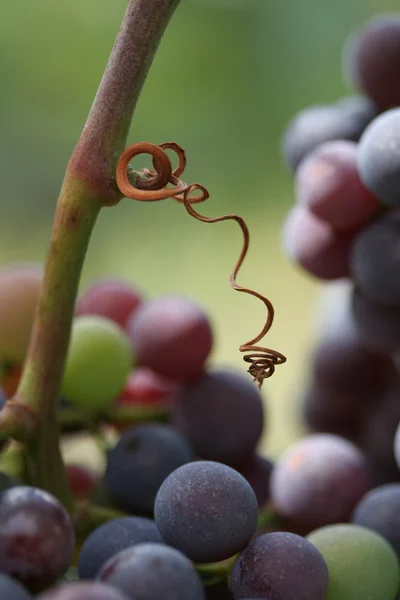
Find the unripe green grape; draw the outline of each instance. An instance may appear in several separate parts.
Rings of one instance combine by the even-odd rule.
[[[380,535],[364,527],[350,524],[337,524],[319,528],[307,536],[308,540],[316,546],[323,556],[327,564],[329,573],[329,586],[326,600],[396,600],[400,581],[398,560],[392,546]]]
[[[111,403],[114,398],[122,389],[132,366],[133,359],[131,346],[128,339],[122,329],[112,321],[104,317],[94,315],[76,317],[73,322],[71,337],[63,378],[62,389],[63,396],[73,403],[87,410],[101,409]]]

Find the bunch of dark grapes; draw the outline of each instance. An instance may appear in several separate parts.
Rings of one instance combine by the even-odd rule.
[[[302,111],[289,125],[284,140],[285,157],[295,176],[297,205],[287,218],[284,239],[289,256],[315,277],[327,280],[347,279],[346,293],[313,353],[308,388],[302,399],[302,412],[310,433],[290,447],[274,463],[257,450],[267,419],[263,398],[249,375],[211,367],[213,329],[208,315],[190,299],[174,296],[147,300],[139,289],[120,280],[104,280],[93,285],[78,298],[58,407],[61,434],[85,433],[100,444],[103,463],[90,469],[85,458],[66,464],[66,475],[76,507],[72,517],[55,497],[25,481],[23,469],[11,474],[16,447],[2,449],[8,471],[0,474],[0,600],[320,600],[398,600],[400,584],[400,400],[400,287],[397,276],[400,240],[400,100],[400,20],[396,15],[372,20],[357,32],[345,48],[346,71],[362,95]],[[36,264],[13,265],[0,273],[0,356],[2,360],[0,406],[15,393],[21,374],[43,271]]]

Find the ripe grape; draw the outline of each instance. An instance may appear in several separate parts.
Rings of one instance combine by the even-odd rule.
[[[309,209],[315,216],[329,224],[334,229],[340,231],[353,230],[362,226],[369,221],[377,209],[378,204],[374,195],[364,187],[360,180],[357,169],[357,145],[353,142],[342,140],[338,140],[321,144],[301,162],[297,171],[295,180],[296,192],[296,197],[299,204]]]
[[[261,598],[285,600],[291,600],[295,598],[311,600],[325,600],[328,587],[328,571],[327,566],[320,552],[309,542],[296,534],[284,532],[276,532],[262,535],[253,540],[245,550],[238,557],[232,569],[230,578],[231,588],[235,598]]]
[[[160,486],[166,477],[177,468],[194,459],[193,451],[185,437],[169,425],[157,424],[133,426],[124,433],[116,445],[108,454],[105,481],[108,493],[113,500],[121,509],[131,512],[152,513],[155,497]]]
[[[99,580],[106,582],[122,591],[132,600],[205,600],[205,593],[200,579],[192,563],[180,552],[165,545],[150,543],[143,543],[121,551],[108,560],[101,570],[98,576]]]
[[[199,461],[177,468],[161,485],[156,498],[154,510],[156,524],[165,542],[183,552],[194,561],[203,562],[220,561],[230,557],[244,548],[255,532],[257,524],[258,508],[256,497],[249,483],[236,471],[226,465],[209,461]]]
[[[296,525],[298,529],[307,531],[326,524],[349,520],[355,506],[368,489],[368,483],[364,456],[354,444],[337,436],[328,434],[314,434],[302,439],[289,448],[275,464],[271,477],[271,499],[279,515]]]
[[[250,379],[231,371],[220,370],[206,373],[200,378],[182,387],[175,400],[171,416],[171,422],[190,442],[198,456],[202,458],[234,465],[241,462],[252,455],[262,433],[263,427],[263,405],[260,393]]]
[[[349,255],[354,236],[354,232],[335,232],[330,225],[319,219],[303,206],[295,206],[289,213],[284,224],[283,235],[283,246],[286,254],[291,261],[299,264],[312,275],[320,279],[333,280],[349,276]]]
[[[345,48],[343,65],[346,76],[362,91],[370,97],[380,106],[384,108],[400,104],[400,85],[398,75],[398,71],[400,63],[400,15],[396,13],[376,16],[369,20],[350,37]]]
[[[396,431],[394,439],[394,455],[397,465],[400,471],[400,421],[396,428]]]
[[[273,463],[268,458],[256,455],[254,455],[235,467],[238,472],[246,479],[251,486],[256,496],[259,507],[263,506],[269,498],[270,477],[273,466]]]
[[[396,554],[388,542],[380,535],[363,527],[352,524],[338,524],[320,528],[309,535],[308,540],[318,548],[323,556],[328,566],[329,576],[329,588],[326,600],[381,600],[394,600],[399,587],[399,568]]]
[[[400,205],[400,195],[399,191],[400,179],[400,147],[398,143],[400,132],[400,108],[394,108],[384,113],[372,121],[363,134],[358,145],[357,164],[360,177],[364,185],[380,199],[385,205],[397,207]]]
[[[28,347],[36,306],[39,296],[43,273],[42,266],[33,264],[17,264],[8,266],[0,272],[0,358],[18,363],[24,360]]]
[[[137,289],[127,282],[116,279],[105,279],[94,284],[81,295],[77,301],[75,315],[99,315],[107,318],[115,322],[123,328],[125,328],[129,319],[136,311],[143,302],[142,294]]]
[[[192,302],[183,297],[162,297],[145,304],[134,314],[128,325],[128,329],[134,349],[138,365],[148,367],[160,375],[171,379],[182,380],[188,380],[198,377],[203,371],[205,362],[210,352],[212,345],[212,332],[209,319],[202,309]]]
[[[163,543],[161,536],[153,520],[142,517],[131,517],[121,517],[113,519],[96,528],[86,539],[81,549],[78,560],[78,569],[79,577],[83,579],[94,579],[101,568],[107,560],[122,550],[140,543],[146,542]]]
[[[18,582],[7,575],[3,573],[0,573],[0,600],[31,600],[32,598],[25,588]]]
[[[16,578],[30,590],[35,592],[54,584],[70,565],[74,548],[75,539],[73,525],[68,514],[59,502],[53,496],[42,490],[26,486],[18,486],[5,491],[0,495],[0,571]]]
[[[58,585],[58,586],[45,592],[38,597],[37,600],[129,600],[127,596],[120,591],[110,585],[98,582],[73,582],[71,583]]]
[[[360,96],[343,99],[334,104],[328,105],[319,105],[308,107],[299,112],[289,123],[285,132],[282,145],[282,150],[285,161],[294,173],[302,160],[319,145],[325,142],[336,140],[343,140],[358,141],[364,129],[376,113],[376,108],[370,99]]]
[[[400,509],[400,484],[388,484],[373,489],[363,497],[356,507],[352,516],[352,522],[377,532],[389,542],[400,557],[400,523],[399,519]]]
[[[355,289],[352,298],[352,313],[359,337],[364,345],[379,352],[390,354],[400,349],[400,306],[386,306],[375,302],[364,294],[359,289]]]
[[[69,348],[63,379],[62,390],[65,397],[72,402],[87,410],[101,409],[112,402],[115,396],[122,390],[132,365],[132,352],[128,339],[120,327],[113,322],[103,317],[97,316],[83,316],[75,318],[73,323]]]
[[[97,476],[87,468],[80,465],[73,464],[69,464],[65,466],[68,482],[72,495],[77,499],[82,499],[89,498],[97,483]]]
[[[351,254],[351,270],[359,290],[368,298],[378,303],[390,306],[400,306],[400,281],[398,274],[400,267],[400,255],[397,250],[400,233],[400,213],[394,211],[386,214],[362,230],[356,237]]]

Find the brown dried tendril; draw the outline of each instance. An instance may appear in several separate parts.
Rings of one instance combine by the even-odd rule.
[[[203,201],[209,198],[209,193],[205,187],[197,183],[188,185],[179,178],[183,173],[186,166],[186,158],[185,151],[176,142],[169,142],[159,145],[152,144],[148,142],[138,142],[127,148],[122,154],[117,164],[116,179],[118,187],[124,196],[135,200],[152,202],[168,198],[172,198],[184,205],[188,213],[197,220],[208,223],[214,223],[229,220],[233,220],[237,222],[243,234],[243,245],[240,255],[230,276],[230,284],[233,289],[252,295],[263,302],[267,310],[267,319],[262,331],[253,339],[239,347],[240,352],[246,353],[244,361],[250,364],[248,371],[253,377],[260,389],[264,380],[273,374],[276,366],[285,362],[287,357],[276,351],[257,345],[270,329],[274,318],[274,309],[272,303],[265,297],[257,292],[239,285],[236,280],[239,271],[247,254],[249,246],[249,230],[242,217],[232,214],[211,218],[202,215],[195,210],[192,205]],[[154,170],[145,169],[131,177],[128,169],[130,161],[139,154],[148,154],[152,156]],[[178,165],[174,170],[165,150],[171,150],[176,153],[178,160]]]

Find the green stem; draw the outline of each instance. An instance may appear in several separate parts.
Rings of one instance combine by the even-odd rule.
[[[68,345],[76,295],[81,272],[91,233],[100,209],[117,203],[122,198],[115,182],[116,163],[124,148],[135,106],[155,53],[169,20],[180,0],[130,0],[124,19],[82,134],[70,160],[58,201],[46,264],[43,282],[24,370],[17,393],[0,413],[0,439],[10,435],[18,440],[25,441],[30,483],[54,493],[71,511],[72,502],[60,452],[56,408]]]

